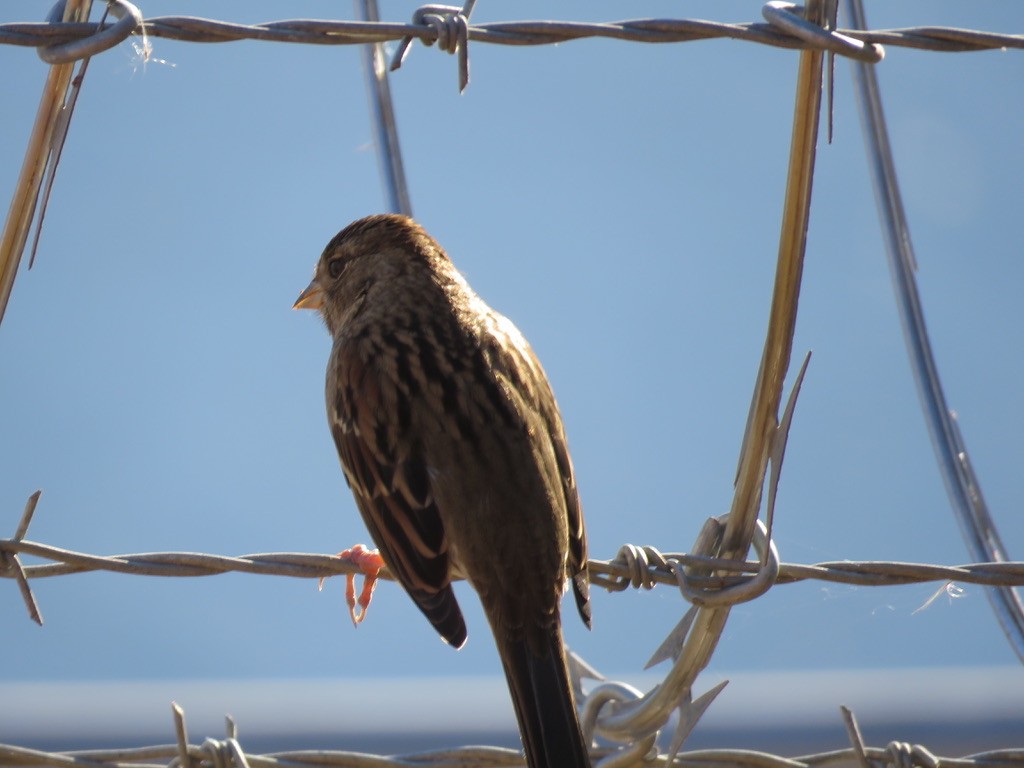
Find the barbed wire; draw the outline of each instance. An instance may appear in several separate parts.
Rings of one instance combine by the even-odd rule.
[[[22,565],[23,573],[30,579],[100,571],[136,575],[167,577],[204,577],[234,572],[311,579],[362,573],[358,564],[337,555],[288,552],[277,552],[232,556],[179,551],[121,554],[105,556],[78,552],[28,540],[1,539],[0,555],[30,555],[53,561],[49,564]],[[776,584],[788,584],[810,580],[861,586],[893,586],[932,582],[959,582],[989,586],[1024,586],[1024,561],[943,565],[889,561],[843,561],[808,564],[781,563]],[[615,558],[608,560],[592,559],[588,564],[592,584],[613,591],[622,591],[629,587],[651,589],[657,584],[679,586],[679,567],[700,569],[700,573],[690,574],[688,578],[703,588],[725,587],[742,581],[758,570],[761,564],[752,561],[740,562],[683,553],[662,553],[655,548],[624,545]],[[0,577],[15,578],[10,567],[0,569]],[[394,580],[385,568],[380,574],[381,579]]]
[[[389,757],[344,751],[308,750],[247,755],[242,747],[234,718],[226,717],[226,739],[206,738],[202,744],[190,744],[183,708],[172,702],[176,736],[175,744],[131,748],[53,752],[0,743],[0,766],[51,766],[61,768],[293,768],[304,766],[323,768],[396,768],[416,766],[428,768],[522,768],[524,762],[522,752],[506,748],[478,746],[429,751]],[[852,745],[848,748],[796,757],[785,757],[750,749],[708,749],[680,752],[672,759],[660,754],[643,759],[643,765],[652,767],[687,766],[694,768],[720,768],[723,764],[745,768],[822,768],[837,764],[859,764],[866,767],[877,766],[936,768],[1018,768],[1024,764],[1024,751],[1015,749],[993,750],[957,758],[939,757],[922,745],[893,741],[883,748],[868,747],[864,742],[852,711],[845,707],[839,707]],[[599,759],[607,755],[608,749],[592,749],[592,757]]]
[[[199,746],[189,742],[183,709],[172,703],[177,735],[176,744],[120,749],[49,752],[0,743],[0,766],[53,766],[57,768],[269,768],[316,766],[320,768],[508,768],[524,766],[522,752],[505,748],[473,746],[395,756],[316,750],[248,755],[241,746],[234,721],[228,716],[226,740],[208,738]],[[12,540],[0,540],[0,562],[8,566],[0,575],[27,578],[100,570],[156,576],[203,576],[232,571],[311,578],[359,573],[358,565],[341,557],[298,553],[275,553],[230,557],[183,552],[165,552],[99,557],[23,540],[39,496],[33,493]],[[792,758],[746,749],[677,750],[675,742],[667,754],[659,751],[656,731],[627,751],[603,746],[591,751],[597,765],[689,766],[696,768],[719,768],[723,763],[744,768],[823,768],[839,763],[858,763],[865,768],[879,766],[937,768],[1019,768],[1024,765],[1024,750],[997,750],[959,758],[939,758],[923,746],[893,741],[884,748],[866,747],[852,712],[841,706],[852,747]],[[1024,563],[987,563],[953,567],[907,563],[845,562],[778,566],[779,582],[793,582],[811,578],[874,586],[952,579],[983,584],[1024,584]],[[725,584],[763,569],[762,563],[733,561],[686,554],[663,554],[654,548],[627,545],[610,561],[592,560],[589,564],[593,583],[618,591],[628,586],[652,588],[656,582],[683,585],[681,575],[687,569],[699,574],[714,570],[736,575],[704,577],[705,584]],[[570,669],[589,739],[596,735],[617,740],[603,728],[599,712],[610,699],[620,705],[637,701],[640,693],[619,683],[610,683],[575,654],[570,654]],[[655,652],[648,667],[673,657],[677,666],[682,659],[681,648],[698,609],[693,607]],[[688,697],[677,705],[681,722],[695,723],[726,685],[725,680],[693,701]],[[52,564],[20,566],[19,555],[32,555],[58,561]],[[581,678],[597,680],[596,686],[584,693]]]
[[[943,27],[825,31],[815,38],[787,32],[773,14],[793,15],[795,6],[771,1],[766,23],[728,24],[695,20],[643,19],[605,23],[534,21],[473,24],[456,8],[428,23],[413,23],[295,20],[249,25],[188,17],[158,17],[147,21],[127,0],[110,0],[120,33],[99,24],[37,23],[0,25],[0,43],[37,47],[46,61],[61,62],[91,55],[130,35],[149,36],[192,42],[226,42],[244,40],[341,45],[403,41],[403,48],[413,38],[466,58],[468,41],[527,46],[560,43],[575,39],[598,38],[649,43],[685,42],[723,37],[785,48],[829,50],[871,61],[881,59],[879,44],[945,52],[1024,48],[1024,36]],[[627,545],[612,560],[589,563],[593,584],[614,591],[665,584],[677,586],[696,605],[707,605],[698,597],[714,590],[726,591],[769,574],[768,585],[812,579],[863,586],[881,586],[938,581],[1003,586],[1024,586],[1024,562],[996,562],[951,566],[893,562],[832,562],[809,565],[771,563],[767,553],[761,562],[738,562],[691,554],[664,554],[653,548]],[[12,539],[0,541],[0,575],[16,579],[33,618],[41,622],[28,579],[92,571],[104,571],[166,577],[193,577],[239,572],[309,578],[359,574],[359,565],[338,556],[282,552],[234,557],[186,552],[161,552],[106,556],[85,554],[24,540],[31,514],[28,509]],[[183,714],[177,709],[178,744],[131,750],[48,753],[0,745],[0,765],[110,766],[147,768],[165,765],[176,768],[318,765],[345,768],[373,766],[522,766],[519,751],[476,747],[390,758],[343,752],[301,752],[246,756],[230,720],[226,741],[208,739],[200,746],[189,745]],[[675,753],[685,737],[683,722],[695,722],[721,689],[720,685],[691,703],[688,685],[678,707],[680,716],[671,756],[654,757],[658,730],[618,730],[629,749],[594,752],[620,766],[647,753],[644,765],[719,765],[809,767],[853,760],[866,768],[874,762],[902,766],[975,765],[1024,765],[1023,751],[990,752],[957,760],[936,757],[922,747],[893,742],[885,749],[867,749],[849,712],[844,711],[853,748],[792,759],[746,750],[707,750]],[[693,608],[654,655],[687,666],[681,648],[694,623]],[[602,695],[581,703],[589,729],[595,729],[596,710],[609,700],[625,705],[638,694],[623,694],[619,684],[609,683]],[[53,561],[48,564],[22,566],[21,554]],[[712,631],[702,625],[694,634],[709,637]],[[461,24],[457,37],[450,31],[455,20]],[[745,597],[714,602],[718,607]]]
[[[476,746],[387,757],[352,752],[308,750],[262,754],[236,753],[229,741],[206,739],[202,745],[187,744],[187,754],[192,768],[225,768],[229,766],[256,768],[283,768],[287,766],[316,766],[322,768],[402,768],[416,766],[427,768],[523,768],[523,754],[506,748]],[[181,767],[176,747],[171,745],[105,750],[54,752],[0,744],[0,766],[44,765],[59,768],[148,768]],[[749,749],[707,749],[681,752],[671,764],[677,768],[720,768],[725,765],[747,768],[818,768],[831,765],[855,763],[858,755],[853,747],[792,758]],[[864,755],[876,766],[923,766],[949,768],[1018,768],[1024,764],[1024,755],[1018,750],[996,750],[957,758],[935,756],[923,746],[894,742],[884,748],[865,748]],[[667,761],[661,757],[642,763],[651,768],[668,767]],[[224,753],[230,753],[233,761],[225,762]],[[601,750],[594,750],[595,758],[604,754]],[[901,762],[905,754],[911,761]]]
[[[550,45],[575,40],[597,38],[646,43],[679,43],[723,38],[791,49],[809,48],[808,41],[785,33],[768,22],[729,23],[691,19],[633,19],[609,22],[589,22],[545,20],[474,23],[467,28],[469,41],[516,46]],[[247,40],[322,45],[346,45],[397,41],[414,37],[429,47],[442,35],[434,25],[388,22],[292,19],[250,25],[188,16],[163,16],[147,19],[132,34],[201,43],[221,43]],[[862,42],[941,52],[970,52],[999,49],[1024,49],[1024,35],[999,33],[943,26],[928,26],[873,30],[841,29],[836,32]],[[0,43],[28,47],[51,46],[82,40],[100,32],[98,23],[0,22]]]
[[[349,577],[362,573],[359,563],[342,555],[284,552],[231,556],[179,551],[124,554],[104,556],[74,551],[25,539],[41,496],[41,490],[30,495],[11,539],[0,539],[0,577],[16,579],[32,619],[41,624],[42,619],[27,580],[96,571],[163,577],[204,577],[232,572],[300,578],[321,579],[342,575]],[[762,578],[766,565],[761,562],[724,559],[702,554],[663,553],[654,547],[625,544],[611,560],[588,560],[590,582],[609,591],[624,591],[627,587],[651,589],[657,584],[678,586],[687,600],[712,590],[737,593],[736,585]],[[1024,586],[1024,562],[989,562],[949,566],[891,561],[841,561],[812,564],[771,563],[776,585],[815,580],[859,586],[890,586],[929,582],[960,582],[991,586]],[[19,556],[28,555],[52,561],[47,564],[23,565]],[[757,545],[760,550],[770,550],[770,559],[778,558],[773,544],[761,540]],[[715,525],[706,525],[694,548],[702,552],[702,542]],[[381,578],[393,580],[386,567],[379,574]],[[734,602],[750,599],[741,595]],[[764,539],[768,533],[760,526]]]

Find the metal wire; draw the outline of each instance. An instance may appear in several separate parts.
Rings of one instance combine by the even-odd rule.
[[[954,415],[946,401],[927,331],[920,297],[914,276],[915,260],[908,224],[900,192],[875,72],[869,64],[854,63],[853,67],[871,174],[902,326],[918,392],[939,466],[952,506],[971,558],[1000,562],[1010,559],[985,502]],[[1001,626],[1016,654],[1024,663],[1024,604],[1012,588],[1004,586],[986,591]],[[854,25],[866,26],[861,0],[847,0],[846,6]]]
[[[697,555],[662,555],[648,548],[627,547],[614,561],[589,563],[594,584],[613,590],[664,583],[676,585],[694,601],[711,603],[710,593],[736,594],[772,561],[771,576],[781,582],[812,578],[874,586],[938,580],[1008,585],[1024,583],[1024,564],[999,562],[956,567],[895,563],[844,563],[807,566],[779,565],[771,556],[754,563],[711,557],[716,551],[743,558],[755,528],[767,464],[778,436],[777,413],[789,358],[808,212],[819,106],[822,50],[876,62],[883,55],[877,43],[941,51],[972,51],[999,48],[1024,48],[1024,36],[945,28],[868,31],[828,29],[826,7],[835,0],[810,0],[807,15],[813,25],[799,23],[796,6],[772,0],[764,13],[770,24],[727,24],[688,20],[643,19],[597,24],[552,21],[508,22],[468,25],[471,0],[461,9],[444,8],[438,13],[418,13],[412,25],[377,22],[375,0],[364,0],[365,21],[286,21],[250,26],[186,17],[162,17],[141,22],[134,16],[132,33],[195,42],[250,40],[337,45],[373,43],[367,61],[379,132],[393,210],[411,211],[403,176],[380,45],[386,41],[416,39],[460,55],[460,87],[468,78],[468,40],[513,45],[543,45],[590,37],[662,44],[722,37],[808,51],[801,58],[791,164],[776,291],[765,351],[744,443],[733,515],[708,527]],[[655,655],[675,662],[660,687],[643,696],[616,682],[598,686],[583,703],[588,730],[627,744],[623,749],[597,751],[603,765],[632,765],[652,746],[674,708],[681,712],[670,754],[643,760],[648,765],[812,766],[850,757],[861,763],[937,764],[939,760],[922,747],[894,744],[881,751],[865,747],[849,712],[844,713],[854,749],[793,760],[739,749],[677,753],[692,724],[722,688],[718,686],[691,703],[691,683],[710,658],[728,613],[728,598],[713,607],[690,610]],[[104,570],[136,574],[193,577],[235,571],[309,578],[358,573],[358,567],[340,558],[296,553],[278,553],[232,557],[175,552],[98,557],[24,541],[28,519],[24,519],[13,539],[0,541],[0,575],[16,579],[30,608],[35,604],[27,580],[90,570]],[[476,747],[393,759],[343,753],[298,753],[246,756],[231,723],[226,741],[207,739],[200,748],[189,744],[182,711],[177,710],[178,744],[142,750],[51,754],[0,745],[0,764],[147,766],[164,764],[140,762],[168,759],[170,768],[237,765],[241,768],[304,763],[332,766],[452,765],[507,766],[523,764],[520,752]],[[0,24],[0,43],[44,47],[51,61],[73,60],[99,51],[113,36],[98,25],[49,22],[41,24]],[[1024,765],[1020,751],[941,762],[952,765]],[[975,493],[974,515],[987,514],[966,460],[959,456],[960,489]],[[53,564],[23,566],[20,554],[53,559]],[[945,449],[963,450],[953,423]],[[767,534],[762,534],[760,548],[771,548]]]
[[[103,556],[79,552],[27,540],[0,538],[0,554],[35,556],[52,562],[23,566],[24,574],[29,580],[90,572],[105,572],[150,576],[191,578],[233,573],[312,579],[362,573],[358,566],[338,556],[312,553],[276,552],[236,556],[172,551]],[[789,584],[810,580],[861,586],[894,586],[932,582],[957,582],[994,586],[1024,586],[1024,562],[986,562],[956,565],[943,565],[887,561],[843,561],[810,564],[780,563],[777,584]],[[678,581],[672,563],[715,573],[692,578],[707,589],[735,584],[758,570],[760,563],[753,561],[738,561],[681,553],[660,553],[647,546],[643,551],[657,553],[654,558],[629,562],[622,554],[610,560],[589,560],[589,570],[593,585],[613,591],[644,587],[649,589],[658,584],[677,587]],[[0,567],[0,578],[15,578],[15,573]],[[385,568],[379,577],[388,581],[392,578]],[[622,549],[641,549],[628,544]]]
[[[55,753],[0,743],[0,766],[51,766],[58,768],[255,768],[430,768],[520,768],[524,765],[522,753],[514,750],[494,747],[476,746],[387,757],[340,751],[307,750],[266,754],[249,754],[244,752],[236,734],[222,740],[207,738],[201,745],[187,742],[131,748],[74,751]],[[922,746],[893,741],[883,748],[865,746],[857,734],[853,747],[796,757],[784,757],[750,749],[709,749],[680,752],[671,764],[665,755],[642,760],[643,767],[666,768],[670,765],[697,768],[720,768],[725,765],[743,768],[822,768],[833,765],[855,765],[861,757],[871,766],[923,766],[950,768],[1019,768],[1024,765],[1024,753],[1020,750],[998,750],[960,757],[938,757]],[[596,749],[593,756],[600,757],[608,751]]]
[[[107,11],[119,20],[113,25],[108,27],[101,21],[95,34],[80,39],[40,46],[37,50],[41,59],[51,65],[64,64],[87,58],[91,56],[114,47],[141,28],[143,23],[142,15],[136,7],[125,0],[110,0]],[[64,16],[67,0],[60,0],[53,8],[48,17],[48,23],[59,23]]]
[[[634,19],[622,21],[595,23],[544,20],[493,22],[469,25],[468,39],[475,42],[522,46],[547,45],[588,38],[599,38],[648,43],[678,43],[717,38],[726,38],[791,49],[821,46],[790,35],[768,23],[733,23],[680,19]],[[328,45],[342,45],[395,41],[411,36],[428,45],[438,41],[438,30],[431,25],[384,22],[294,19],[250,25],[186,16],[163,16],[144,20],[145,32],[151,36],[190,42],[214,43],[249,40]],[[839,29],[837,33],[861,42],[944,52],[964,52],[1003,49],[1024,49],[1024,35],[1006,34],[948,27],[917,27],[885,30]],[[0,24],[0,43],[33,47],[69,42],[98,34],[99,26],[93,23],[14,22]]]
[[[400,147],[393,101],[391,95],[383,43],[377,42],[363,46],[363,65],[371,107],[371,116],[376,138],[377,155],[387,199],[387,207],[390,212],[412,216],[412,207]],[[379,14],[376,0],[354,0],[357,14],[361,14],[366,22],[379,22]]]
[[[732,505],[726,520],[708,520],[694,548],[701,554],[720,554],[727,559],[744,559],[757,532],[768,538],[759,516],[769,458],[778,454],[773,448],[787,437],[779,429],[779,408],[792,347],[806,238],[817,133],[823,53],[814,48],[801,52],[796,83],[795,108],[786,191],[775,280],[762,359],[754,385],[751,403],[740,451]],[[670,762],[681,748],[694,722],[719,692],[714,689],[693,701],[692,689],[700,672],[708,665],[724,629],[731,605],[708,600],[697,610],[690,610],[667,641],[674,646],[667,653],[675,660],[671,669],[650,693],[633,701],[618,701],[599,719],[605,733],[621,734],[620,740],[638,742],[665,727],[668,713],[678,706],[680,713],[669,752]],[[805,18],[824,29],[828,0],[809,0]],[[679,569],[680,589],[691,596],[695,593],[686,586],[686,571]],[[790,7],[778,9],[784,16],[794,10]],[[764,541],[762,551],[771,543]]]

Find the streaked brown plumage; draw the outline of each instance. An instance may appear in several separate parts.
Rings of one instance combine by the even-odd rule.
[[[488,307],[472,290],[439,245],[413,220],[395,215],[376,215],[354,222],[339,233],[324,250],[311,283],[295,307],[319,309],[334,340],[327,372],[327,412],[344,471],[364,520],[388,567],[447,643],[460,648],[468,634],[451,586],[452,576],[464,576],[478,592],[501,654],[530,768],[578,768],[589,764],[570,688],[561,634],[560,599],[569,578],[581,618],[590,625],[584,524],[561,418],[546,376],[528,344],[511,322]]]

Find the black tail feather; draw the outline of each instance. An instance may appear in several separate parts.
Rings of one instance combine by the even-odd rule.
[[[452,588],[450,584],[439,591],[433,593],[422,590],[407,590],[415,603],[435,628],[445,642],[457,649],[462,647],[465,643],[467,638],[467,631],[463,616],[457,602]]]
[[[530,644],[525,639],[515,640],[498,636],[497,640],[517,718],[529,768],[590,768],[587,746],[581,732],[570,684],[560,629],[556,624],[545,636],[543,642]]]

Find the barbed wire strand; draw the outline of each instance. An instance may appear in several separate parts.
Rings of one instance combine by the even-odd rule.
[[[609,682],[573,654],[571,668],[588,739],[596,735],[624,745],[600,757],[610,765],[628,765],[627,757],[644,754],[655,745],[660,732],[675,709],[680,713],[669,755],[675,754],[699,718],[725,686],[723,682],[694,700],[689,691],[701,666],[694,671],[694,656],[683,653],[693,638],[708,639],[693,633],[698,610],[694,605],[656,651],[647,667],[671,658],[673,665],[665,680],[645,695],[622,683]],[[336,556],[283,553],[230,557],[183,552],[148,553],[105,557],[77,553],[24,540],[39,494],[31,496],[13,539],[0,541],[2,560],[7,564],[24,554],[62,561],[54,565],[27,565],[20,570],[27,590],[27,579],[90,570],[106,570],[141,575],[192,577],[234,571],[312,578],[358,572],[358,565]],[[758,535],[753,539],[759,560],[742,563],[703,556],[665,555],[650,547],[625,546],[611,562],[590,561],[594,585],[608,585],[613,590],[630,585],[649,589],[657,582],[671,578],[686,596],[699,591],[703,599],[712,582],[725,590],[733,589],[737,600],[749,599],[733,588],[743,578],[756,580],[767,566],[774,573],[790,572],[793,581],[801,576],[833,578],[824,565],[781,567],[773,550],[767,559],[763,550],[770,545],[764,525],[758,521]],[[1015,576],[1018,583],[1024,583],[1024,563],[1004,563],[948,568],[928,565],[894,564],[894,583],[906,583],[908,579],[949,581],[951,576],[964,581]],[[844,582],[858,577],[858,568],[868,575],[867,584],[883,584],[887,563],[840,563],[839,567],[848,571],[837,577]],[[725,521],[712,519],[695,546],[699,549],[720,540]],[[232,764],[249,768],[239,744],[229,739],[230,756],[223,755],[216,768]],[[388,763],[386,758],[371,758],[379,762],[355,762],[350,765],[407,765],[423,763]],[[599,682],[584,695],[580,679],[587,676]],[[191,755],[186,762],[183,756],[170,768],[195,768]],[[699,611],[725,614],[729,609],[718,604]],[[702,578],[712,570],[741,574]],[[187,744],[187,732],[179,732],[179,746]],[[676,689],[671,696],[661,692],[674,685]],[[519,764],[478,762],[474,765]],[[18,575],[9,568],[0,575]],[[603,707],[611,701],[617,706]]]
[[[0,743],[0,766],[52,766],[56,768],[241,768],[447,768],[520,768],[524,765],[522,753],[512,749],[482,746],[435,750],[388,757],[343,751],[309,750],[255,754],[246,753],[242,747],[236,723],[230,716],[226,718],[227,739],[206,738],[201,745],[189,743],[184,709],[172,701],[171,705],[176,741],[172,744],[114,749],[99,749],[52,752]],[[681,752],[671,761],[665,756],[644,760],[643,765],[652,767],[685,766],[693,768],[716,768],[727,765],[749,768],[823,768],[837,764],[857,763],[866,768],[874,766],[920,766],[926,768],[1018,768],[1024,764],[1024,750],[995,750],[954,758],[938,757],[923,746],[893,741],[883,748],[868,747],[864,742],[852,711],[842,706],[840,712],[852,744],[850,748],[787,758],[751,749],[706,749]],[[600,759],[607,755],[608,749],[593,749],[593,756]]]
[[[54,562],[49,564],[23,565],[22,570],[29,580],[92,572],[106,572],[142,576],[193,578],[233,573],[313,579],[362,573],[358,565],[335,555],[289,552],[275,552],[234,556],[177,551],[124,554],[105,556],[78,552],[28,540],[0,539],[0,553],[7,555],[30,555]],[[866,561],[844,560],[810,564],[780,563],[777,585],[814,581],[868,587],[898,586],[935,582],[956,582],[988,586],[1024,586],[1024,561],[990,562],[948,565],[892,561]],[[622,549],[643,549],[647,554],[647,560],[629,559],[622,554],[610,560],[591,559],[588,564],[592,584],[612,592],[622,591],[630,587],[651,589],[656,585],[679,586],[672,564],[699,569],[700,573],[690,576],[695,583],[709,589],[739,583],[760,568],[760,562],[731,560],[684,553],[661,553],[653,547],[636,548],[628,545]],[[10,570],[0,569],[0,577],[17,578]],[[394,580],[385,568],[380,573],[380,579]]]
[[[608,39],[644,43],[681,43],[715,39],[729,39],[791,49],[807,48],[812,45],[765,22],[729,23],[691,19],[635,19],[606,22],[543,20],[474,23],[467,28],[469,41],[514,46],[549,45],[584,39]],[[388,22],[292,19],[250,25],[188,16],[161,16],[143,20],[148,36],[187,42],[220,43],[246,40],[321,45],[342,45],[391,42],[413,37],[428,45],[438,42],[438,30],[431,25]],[[1024,49],[1024,35],[991,32],[945,26],[927,26],[875,30],[839,29],[837,33],[861,42],[940,52],[971,52],[1005,49]],[[30,47],[50,46],[81,40],[101,31],[96,23],[0,22],[0,44]]]
[[[914,273],[916,261],[907,218],[900,191],[876,74],[868,65],[853,62],[856,93],[885,248],[908,355],[939,469],[944,481],[951,507],[971,557],[978,560],[1006,561],[1010,558],[986,503],[955,417],[946,400],[924,317],[921,298]],[[1024,663],[1024,607],[1019,596],[1009,586],[986,590],[986,594],[1008,641],[1020,660]],[[866,25],[861,0],[846,0],[847,11],[856,25]]]

